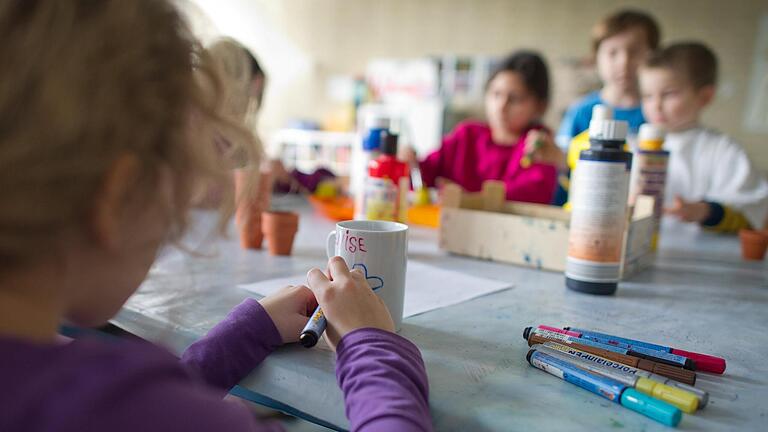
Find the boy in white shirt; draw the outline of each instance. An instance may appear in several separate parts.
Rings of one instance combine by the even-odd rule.
[[[643,113],[648,121],[665,129],[667,134],[664,146],[670,153],[665,205],[665,213],[686,222],[698,223],[706,228],[726,232],[735,232],[742,228],[764,228],[768,212],[768,183],[762,173],[753,166],[741,146],[725,134],[703,127],[699,122],[701,113],[711,102],[715,94],[717,74],[717,61],[713,52],[702,44],[694,42],[672,44],[652,54],[639,70]]]

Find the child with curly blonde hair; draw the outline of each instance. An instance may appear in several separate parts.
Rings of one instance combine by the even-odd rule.
[[[99,326],[114,315],[145,278],[161,244],[184,234],[192,194],[199,182],[230,177],[233,165],[255,165],[259,157],[253,135],[222,107],[222,87],[208,55],[200,51],[176,10],[166,0],[71,0],[65,1],[21,0],[0,2],[0,171],[0,380],[5,388],[0,397],[0,431],[266,430],[274,426],[259,424],[240,406],[221,397],[281,344],[295,342],[310,312],[320,303],[329,322],[326,337],[337,354],[337,372],[352,430],[431,430],[424,365],[417,347],[394,333],[390,313],[357,271],[350,272],[340,257],[329,261],[331,280],[317,268],[309,272],[307,286],[289,287],[259,301],[247,299],[183,354],[181,361],[145,342],[78,339],[66,344],[57,343],[57,328],[64,321],[83,326]],[[221,211],[221,226],[228,224],[232,206]],[[218,140],[228,143],[224,148],[213,144]]]

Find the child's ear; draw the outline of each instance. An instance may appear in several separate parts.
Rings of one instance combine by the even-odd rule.
[[[700,108],[703,108],[709,105],[713,100],[716,93],[716,85],[708,85],[701,88],[697,91],[697,96],[699,103]]]
[[[121,154],[108,168],[94,198],[89,226],[89,230],[94,241],[101,247],[111,250],[117,249],[123,240],[123,224],[126,217],[126,207],[138,176],[140,164],[138,158],[131,154]]]

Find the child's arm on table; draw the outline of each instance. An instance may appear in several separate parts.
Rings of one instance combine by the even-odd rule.
[[[736,232],[742,229],[751,228],[751,224],[743,214],[737,210],[719,203],[702,201],[696,202],[688,202],[677,196],[674,201],[673,205],[664,210],[665,214],[671,215],[685,222],[693,222],[701,224],[704,228],[719,232]]]
[[[312,292],[305,286],[286,287],[286,288],[259,301],[249,298],[236,307],[204,337],[192,345],[183,353],[181,362],[201,375],[204,381],[210,385],[226,391],[238,383],[280,345],[297,341],[300,332],[316,305]]]
[[[395,334],[393,323],[385,305],[370,289],[362,273],[358,270],[350,272],[344,261],[336,256],[329,264],[332,281],[316,268],[308,274],[308,282],[329,321],[325,337],[331,347],[337,350],[336,376],[345,397],[346,413],[353,431],[432,431],[428,400],[428,383],[424,364],[419,351],[411,342]]]

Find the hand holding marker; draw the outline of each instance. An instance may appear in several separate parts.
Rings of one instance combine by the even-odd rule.
[[[344,259],[338,256],[329,259],[328,276],[318,269],[312,269],[308,274],[308,285],[315,295],[319,305],[308,322],[299,338],[303,346],[310,347],[316,344],[323,332],[327,328],[326,339],[333,350],[346,334],[360,328],[376,328],[394,333],[394,324],[385,303],[371,289],[362,271],[357,269],[350,271]]]
[[[524,150],[524,154],[520,161],[520,166],[523,168],[529,168],[532,163],[532,156],[539,150],[544,147],[545,143],[540,131],[536,130],[529,132],[526,141],[526,147]]]

